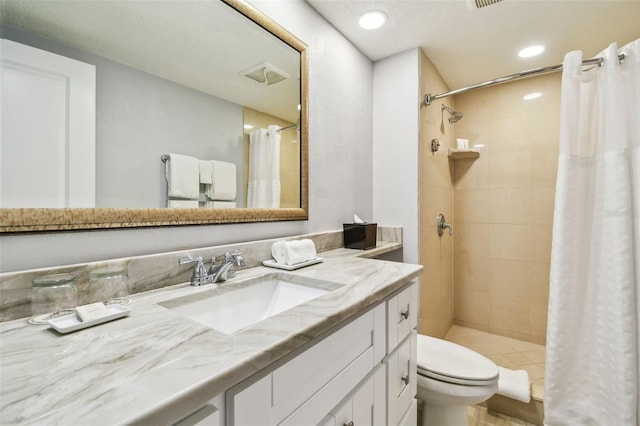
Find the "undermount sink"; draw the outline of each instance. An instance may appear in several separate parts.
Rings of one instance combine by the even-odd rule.
[[[192,320],[214,329],[225,334],[232,334],[265,319],[321,296],[342,286],[338,284],[282,274],[274,274],[254,279],[239,288],[217,293],[220,289],[227,290],[223,287],[217,288],[215,294],[209,295],[203,292],[158,303],[159,304]]]

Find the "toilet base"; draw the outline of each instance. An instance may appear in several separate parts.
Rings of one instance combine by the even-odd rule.
[[[423,400],[422,417],[422,426],[468,426],[468,410],[466,405],[446,405],[430,404],[424,401]]]

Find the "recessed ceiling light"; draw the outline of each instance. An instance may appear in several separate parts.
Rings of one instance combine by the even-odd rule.
[[[540,45],[534,45],[523,49],[519,51],[518,56],[522,58],[526,58],[535,56],[540,54],[545,50],[544,46]]]
[[[359,24],[363,29],[367,29],[369,30],[379,28],[386,23],[387,18],[386,14],[380,11],[370,11],[361,15],[359,19]]]
[[[538,98],[542,96],[542,93],[538,92],[533,92],[528,94],[523,97],[524,100],[530,100]]]

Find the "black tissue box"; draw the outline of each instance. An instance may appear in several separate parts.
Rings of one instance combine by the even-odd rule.
[[[344,247],[354,249],[368,249],[376,247],[377,227],[377,223],[353,223],[351,224],[343,224],[344,242]]]

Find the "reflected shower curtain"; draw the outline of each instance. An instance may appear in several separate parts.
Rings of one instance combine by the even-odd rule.
[[[271,125],[266,129],[259,129],[255,130],[250,133],[249,157],[249,170],[247,196],[247,207],[252,208],[280,208],[280,142],[281,136],[278,131],[279,127],[275,125]]]
[[[639,338],[640,228],[638,213],[640,209],[640,38],[617,51],[615,43],[597,56],[604,58],[603,66],[582,70],[582,52],[576,51],[566,54],[563,66],[560,144],[552,243],[544,405],[546,425],[638,425],[638,390],[639,372],[638,342]],[[627,55],[622,64],[618,59],[619,52]]]

